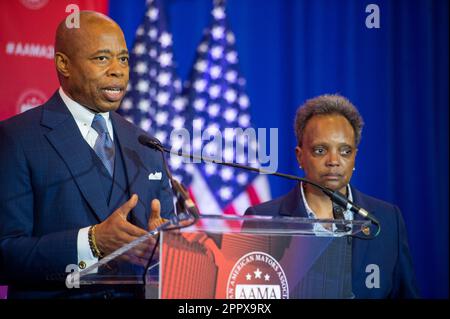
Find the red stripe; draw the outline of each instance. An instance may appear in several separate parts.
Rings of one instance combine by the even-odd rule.
[[[188,190],[190,197],[194,203],[197,207],[199,211],[199,214],[201,214],[200,208],[198,206],[196,202],[196,200],[194,194],[192,190],[192,187],[188,187]],[[197,224],[200,228],[205,225],[202,224],[204,224],[201,219],[197,221]]]
[[[230,204],[226,206],[223,211],[223,214],[230,215],[236,215],[237,212],[236,211],[233,205],[231,204]]]
[[[261,201],[254,187],[255,186],[249,185],[246,190],[247,193],[250,201],[251,206],[257,205],[257,204],[261,203]]]

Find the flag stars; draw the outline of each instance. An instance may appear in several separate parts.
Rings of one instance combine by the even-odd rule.
[[[216,117],[218,114],[220,110],[220,106],[217,104],[215,103],[211,105],[208,108],[208,114],[212,117]]]
[[[137,30],[136,35],[141,36],[144,34],[144,30],[142,26],[140,26]]]
[[[213,164],[209,163],[205,165],[205,170],[206,174],[210,176],[215,174],[217,169],[215,164]]]
[[[148,35],[151,39],[152,40],[156,40],[158,36],[158,30],[155,28],[151,28],[148,33]]]
[[[142,99],[139,101],[138,108],[143,112],[148,112],[148,111],[150,107],[150,101],[146,99]]]
[[[168,104],[170,97],[169,93],[162,91],[164,92],[159,92],[156,97],[156,99],[158,103],[160,106]]]
[[[172,168],[176,170],[177,169],[181,166],[182,162],[182,161],[179,157],[173,156],[171,156],[170,159],[170,164]]]
[[[193,121],[193,127],[196,129],[201,130],[203,128],[205,120],[202,118],[195,118]]]
[[[233,170],[231,168],[227,167],[222,169],[220,175],[221,173],[221,178],[225,181],[230,181],[233,176]]]
[[[250,122],[250,120],[249,115],[245,114],[244,114],[239,117],[238,121],[241,127],[248,127]]]
[[[213,15],[215,19],[219,20],[224,18],[225,16],[225,12],[223,7],[215,7],[212,11],[212,15]]]
[[[141,92],[141,93],[145,93],[147,92],[149,88],[149,84],[148,81],[142,80],[140,80],[137,85],[137,90]]]
[[[229,108],[225,111],[224,116],[225,120],[230,123],[231,122],[232,122],[236,119],[237,113],[237,111],[235,109]]]
[[[234,158],[234,152],[232,148],[230,147],[231,148],[226,148],[224,151],[224,152],[223,156],[225,161],[230,162],[232,162]]]
[[[162,144],[166,143],[167,139],[167,133],[161,130],[159,130],[155,133],[155,136]]]
[[[201,60],[197,62],[194,67],[198,72],[202,72],[206,71],[207,67],[207,64],[205,60]]]
[[[223,53],[223,48],[219,46],[216,46],[211,49],[211,54],[214,59],[220,59],[222,57]]]
[[[147,15],[151,21],[155,21],[158,17],[159,13],[159,10],[156,8],[150,8],[152,9],[148,10]]]
[[[151,125],[151,121],[148,119],[145,118],[141,120],[139,125],[143,130],[147,131],[149,130]]]
[[[232,83],[236,81],[237,77],[237,72],[232,70],[233,71],[228,71],[225,76],[225,77],[227,81]]]
[[[205,107],[206,103],[204,99],[196,99],[193,104],[194,108],[198,111],[203,111]]]
[[[233,33],[231,32],[227,32],[226,38],[228,43],[231,44],[231,45],[235,43],[235,37]]]
[[[137,55],[141,55],[145,53],[146,49],[144,44],[143,43],[140,43],[136,44],[136,45],[134,49],[134,53]]]
[[[147,72],[148,68],[147,63],[143,62],[138,62],[135,67],[134,69],[135,71],[136,72],[141,75]]]
[[[208,91],[209,94],[212,99],[215,99],[219,97],[221,89],[219,85],[213,85],[213,87],[212,85]]]
[[[158,60],[162,67],[165,67],[171,65],[172,61],[172,54],[167,52],[165,52],[161,54]]]
[[[179,116],[175,116],[171,123],[174,129],[179,129],[183,128],[183,126],[185,122],[184,118]]]
[[[254,270],[255,279],[258,278],[260,279],[261,277],[262,272],[261,272],[259,268],[257,268],[255,272]]]
[[[246,280],[249,281],[250,281],[252,277],[248,272],[246,275]]]
[[[168,113],[166,112],[158,112],[155,118],[155,120],[157,123],[157,124],[161,126],[166,124],[168,119]]]
[[[173,82],[174,87],[178,90],[181,90],[181,81],[178,79],[177,79],[174,81]]]
[[[224,28],[220,26],[214,26],[211,33],[212,33],[213,38],[217,40],[222,38],[224,35]]]
[[[221,187],[218,192],[220,197],[223,201],[229,200],[232,196],[232,189],[229,187]]]
[[[205,89],[207,84],[206,80],[202,79],[199,79],[194,82],[194,89],[198,92],[203,92]]]
[[[227,61],[232,64],[237,63],[237,53],[235,51],[231,51],[227,53],[226,56]]]
[[[162,47],[165,48],[171,45],[172,43],[172,37],[169,33],[165,32],[163,32],[160,37],[159,42],[160,42]]]
[[[245,109],[248,108],[249,104],[249,100],[247,96],[248,95],[242,95],[241,97],[240,95],[238,102],[241,107]]]
[[[160,86],[165,86],[169,85],[171,77],[169,72],[163,72],[158,75],[157,80]]]
[[[121,109],[122,108],[124,110],[130,110],[132,106],[132,103],[130,98],[125,98],[122,103]]]
[[[236,93],[233,89],[228,89],[225,93],[225,99],[226,99],[228,103],[233,103],[236,99],[237,98]]]
[[[239,173],[241,174],[238,174],[236,179],[239,184],[241,185],[245,185],[247,183],[248,179],[248,178],[247,174],[243,173]]]
[[[203,53],[207,52],[208,48],[208,45],[204,42],[200,44],[197,50],[198,50],[199,53]]]
[[[211,78],[216,79],[221,75],[221,67],[216,65],[212,67],[211,66],[210,73]]]
[[[269,281],[270,279],[270,275],[268,274],[267,273],[264,277],[265,281]]]
[[[186,105],[186,99],[182,97],[178,97],[174,100],[173,105],[173,107],[178,111],[183,111],[185,109]]]

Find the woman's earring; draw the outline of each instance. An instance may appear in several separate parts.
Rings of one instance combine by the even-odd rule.
[[[353,171],[357,170],[355,169],[357,168],[353,167]]]

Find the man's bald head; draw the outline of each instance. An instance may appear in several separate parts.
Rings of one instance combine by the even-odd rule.
[[[105,112],[117,109],[123,97],[129,78],[128,51],[122,30],[117,23],[103,14],[91,11],[81,11],[79,28],[71,28],[66,25],[66,20],[62,21],[57,28],[55,40],[55,63],[60,83],[65,93],[76,102],[96,112]]]
[[[55,40],[55,52],[61,52],[69,56],[77,51],[80,45],[83,45],[83,40],[96,29],[109,28],[116,28],[122,32],[120,28],[116,22],[107,16],[101,13],[93,11],[80,11],[80,21],[79,28],[68,28],[66,19],[63,19],[59,24],[57,28]]]

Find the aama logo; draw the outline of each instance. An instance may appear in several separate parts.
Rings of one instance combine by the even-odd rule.
[[[254,251],[245,255],[238,260],[234,266],[229,276],[227,286],[227,299],[289,299],[289,294],[288,283],[284,272],[279,263],[271,256],[263,252]]]
[[[45,6],[48,2],[48,0],[21,0],[21,2],[25,7],[29,9],[36,10],[40,9]]]
[[[16,108],[17,108],[17,113],[21,113],[26,111],[39,105],[42,105],[47,99],[46,95],[41,91],[36,89],[28,89],[21,94],[18,100]]]

